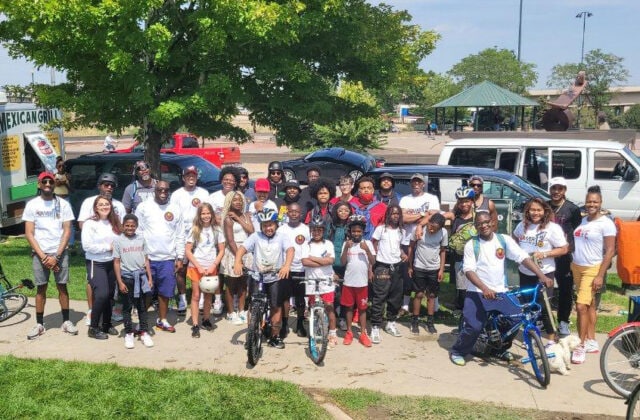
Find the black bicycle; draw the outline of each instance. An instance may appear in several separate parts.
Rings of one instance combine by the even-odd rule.
[[[30,279],[22,279],[19,286],[13,286],[5,275],[1,263],[0,265],[0,322],[2,322],[21,312],[26,305],[28,301],[27,297],[20,293],[16,293],[15,291],[24,287],[32,290],[35,286]]]
[[[274,273],[260,273],[247,270],[248,277],[252,283],[253,288],[252,290],[248,316],[248,326],[246,338],[246,344],[248,363],[253,366],[257,364],[262,354],[262,347],[263,337],[269,335],[270,324],[269,323],[269,306],[268,297],[264,287],[263,277],[267,274],[276,274]]]

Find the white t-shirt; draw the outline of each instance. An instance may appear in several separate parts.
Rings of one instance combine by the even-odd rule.
[[[562,247],[568,244],[561,226],[551,221],[544,230],[538,230],[539,224],[530,224],[525,232],[524,222],[520,222],[515,229],[513,234],[517,239],[520,247],[530,255],[535,252],[548,252],[555,248]],[[542,259],[542,265],[541,269],[543,273],[550,273],[555,271],[555,259],[551,257]],[[533,276],[533,272],[521,265],[518,270],[526,275]]]
[[[225,199],[226,196],[221,189],[210,194],[205,201],[209,202],[212,206],[215,213],[219,214],[223,211]]]
[[[180,188],[171,194],[170,201],[171,204],[175,204],[180,210],[183,221],[185,235],[189,235],[199,205],[207,200],[209,196],[208,192],[203,188],[196,186],[193,191],[187,191],[184,187]]]
[[[429,233],[426,227],[423,227],[424,233],[421,240],[416,241],[415,231],[410,240],[416,242],[414,254],[414,260],[413,264],[414,268],[431,271],[440,269],[440,257],[441,247],[448,247],[448,235],[446,229],[443,228],[432,234]]]
[[[344,278],[344,285],[351,287],[364,287],[368,285],[369,262],[366,252],[360,248],[360,243],[355,243],[347,252],[347,263]],[[372,255],[377,255],[371,241],[362,239],[367,245]],[[346,246],[346,241],[343,247],[343,253]]]
[[[601,216],[592,221],[588,221],[587,217],[583,218],[581,223],[573,232],[575,247],[573,254],[573,262],[578,265],[583,266],[593,266],[601,263],[603,259],[604,241],[604,237],[616,236],[617,231],[614,223],[607,216]]]
[[[505,257],[514,261],[519,264],[528,257],[528,254],[520,248],[514,240],[509,235],[502,235],[507,249],[505,250],[494,232],[491,240],[485,241],[479,238],[479,253],[477,261],[474,250],[474,240],[469,240],[466,244],[464,249],[463,270],[465,274],[470,271],[475,271],[482,282],[495,292],[506,292],[507,290],[505,283]],[[467,291],[480,292],[478,288],[467,279]]]
[[[204,269],[211,267],[217,256],[218,244],[221,243],[225,243],[225,238],[220,229],[216,227],[209,226],[204,228],[200,233],[200,238],[194,238],[192,229],[191,229],[186,243],[196,243],[196,248],[192,252],[199,265]],[[189,261],[189,266],[194,267],[194,265]]]
[[[43,252],[47,254],[51,254],[56,253],[63,234],[63,222],[74,220],[73,211],[68,201],[56,197],[51,200],[43,200],[41,196],[37,196],[28,202],[25,207],[22,217],[23,221],[34,222],[34,237]]]
[[[399,205],[403,211],[413,215],[418,215],[422,212],[426,212],[432,210],[440,211],[440,204],[436,195],[425,192],[421,195],[415,196],[411,194],[401,198]],[[405,236],[403,244],[408,244],[411,236],[414,232],[416,227],[416,223],[405,223],[404,226],[405,232]]]
[[[148,250],[148,256],[151,261],[164,261],[178,258],[183,260],[185,245],[185,235],[180,210],[177,205],[169,203],[161,205],[153,199],[144,201],[137,206],[135,213],[139,220],[138,233],[142,233]]]
[[[278,280],[277,273],[270,272],[276,272],[281,268],[285,260],[287,250],[293,246],[288,237],[280,232],[276,231],[275,235],[271,238],[266,237],[262,232],[255,232],[249,236],[242,246],[246,249],[248,253],[253,254],[253,265],[252,270],[263,273],[269,273],[263,277],[263,283],[270,283]]]
[[[278,231],[287,236],[291,242],[295,250],[294,258],[291,267],[291,271],[296,272],[300,272],[305,271],[301,261],[302,257],[302,246],[310,240],[310,231],[308,226],[302,223],[300,223],[297,227],[292,227],[288,224],[281,225],[278,229]]]
[[[86,198],[83,202],[79,211],[79,214],[77,218],[78,222],[84,222],[94,216],[93,206],[96,199],[99,195],[94,195],[94,196]],[[126,215],[126,211],[124,205],[119,201],[112,197],[111,202],[115,213],[118,217],[121,224],[122,223],[124,215]]]
[[[400,247],[403,237],[403,231],[399,228],[392,228],[383,224],[376,227],[372,236],[372,239],[378,241],[377,248],[377,255],[376,260],[383,263],[390,264],[396,264],[401,262],[401,251]]]
[[[304,243],[302,249],[302,258],[315,257],[320,257],[322,258],[331,257],[335,259],[335,250],[332,242],[328,240],[323,240],[320,242],[309,241]],[[327,264],[329,265],[317,267],[305,267],[305,277],[313,279],[333,277],[333,268],[332,264]]]
[[[252,223],[254,227],[254,232],[260,232],[260,223],[256,217],[257,212],[255,208],[255,201],[250,204],[248,210],[251,216]],[[269,208],[277,211],[277,206],[272,200],[268,199],[263,203],[263,209]]]
[[[114,260],[112,249],[114,241],[118,238],[117,234],[113,232],[112,226],[108,220],[98,220],[90,219],[85,221],[83,227],[81,235],[82,241],[82,246],[85,253],[85,259],[98,262],[105,262]]]

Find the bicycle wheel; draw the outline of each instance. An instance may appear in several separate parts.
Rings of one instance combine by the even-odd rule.
[[[600,368],[603,378],[612,390],[623,397],[627,398],[640,380],[640,334],[640,327],[634,326],[623,328],[608,339],[603,347],[600,358]]]
[[[640,419],[640,382],[635,387],[630,396],[627,402],[628,408],[627,407],[626,419],[629,420]]]
[[[10,318],[18,313],[26,306],[27,302],[27,297],[21,294],[15,293],[5,293],[0,299],[0,322],[4,321]]]
[[[262,352],[262,332],[263,316],[264,316],[262,308],[258,305],[253,305],[250,310],[251,320],[247,332],[247,351],[248,361],[253,367],[257,364]]]
[[[527,332],[529,339],[529,343],[527,347],[528,355],[536,378],[542,387],[545,389],[550,382],[550,368],[546,352],[539,335],[533,330],[528,330]]]
[[[310,322],[308,335],[309,351],[311,358],[315,364],[319,364],[323,361],[326,354],[328,342],[328,319],[324,306],[317,306],[312,308],[313,314],[310,318]]]

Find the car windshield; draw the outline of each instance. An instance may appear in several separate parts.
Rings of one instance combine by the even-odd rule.
[[[634,153],[627,147],[624,147],[623,152],[623,153],[627,159],[636,163],[637,166],[640,166],[640,157],[638,156]]]
[[[526,190],[529,188],[534,190],[544,197],[545,200],[549,200],[550,196],[548,192],[544,189],[526,180],[518,175],[515,175],[513,182],[521,188]]]

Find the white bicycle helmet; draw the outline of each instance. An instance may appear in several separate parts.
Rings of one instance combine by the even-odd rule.
[[[260,224],[267,222],[275,221],[276,223],[278,220],[278,214],[276,210],[266,208],[262,211],[257,213],[257,218]]]
[[[203,292],[211,294],[215,293],[218,289],[220,284],[218,275],[214,275],[212,276],[204,276],[201,278],[199,283],[200,289]]]
[[[455,195],[456,199],[472,199],[475,197],[475,193],[472,188],[466,187],[467,186],[462,186],[456,190]]]

